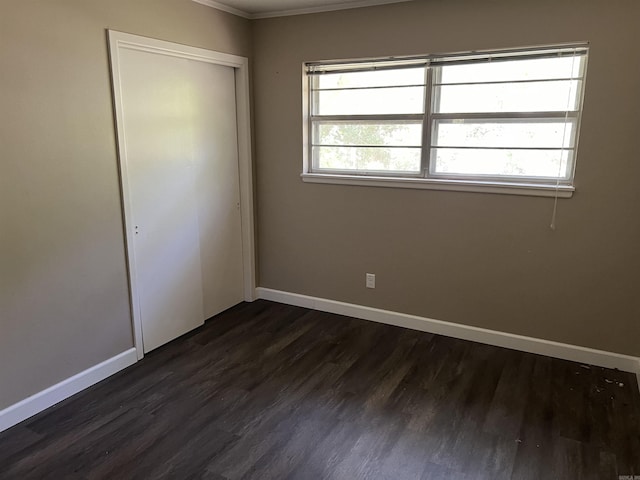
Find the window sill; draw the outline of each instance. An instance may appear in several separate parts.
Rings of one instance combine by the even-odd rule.
[[[520,184],[510,183],[453,180],[445,179],[403,178],[378,177],[370,176],[309,173],[302,173],[301,177],[303,182],[348,185],[418,189],[441,190],[502,194],[549,197],[571,198],[575,190],[574,186],[562,185],[558,186],[524,183]]]

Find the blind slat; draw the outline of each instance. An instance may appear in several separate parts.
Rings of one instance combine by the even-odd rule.
[[[572,46],[567,46],[544,49],[540,48],[508,50],[502,50],[487,52],[470,52],[441,55],[427,55],[415,57],[370,59],[338,62],[312,62],[304,63],[307,75],[320,75],[334,73],[349,73],[410,68],[420,68],[426,66],[435,66],[522,60],[579,56],[587,55],[588,44],[577,44]]]

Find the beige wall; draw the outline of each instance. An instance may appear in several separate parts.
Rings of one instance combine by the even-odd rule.
[[[251,34],[249,21],[185,0],[0,0],[0,409],[9,405],[132,347],[132,340],[107,49],[105,29],[113,29],[245,56],[251,53]]]
[[[640,2],[589,0],[427,0],[363,9],[254,21],[254,78],[260,278],[262,286],[622,353],[640,355],[640,135],[640,28]],[[557,232],[549,229],[553,200],[548,198],[330,185],[304,184],[300,179],[302,160],[301,133],[301,65],[304,61],[375,56],[449,52],[585,41],[592,42],[576,180],[577,192],[573,198],[559,201]],[[365,289],[364,272],[377,273],[377,289]]]

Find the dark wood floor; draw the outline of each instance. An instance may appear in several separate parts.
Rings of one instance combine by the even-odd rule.
[[[239,305],[206,323],[204,327],[147,355],[143,361],[0,435],[0,477],[14,479],[152,479],[156,478],[255,479],[491,479],[618,479],[618,475],[640,475],[640,397],[632,374],[573,363],[264,301]]]

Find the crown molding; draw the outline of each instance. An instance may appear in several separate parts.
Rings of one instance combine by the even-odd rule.
[[[412,1],[413,0],[365,0],[353,1],[346,3],[331,4],[314,7],[301,8],[258,13],[251,13],[243,11],[214,0],[192,0],[192,1],[220,10],[248,19],[259,19],[299,15],[325,12],[342,10],[359,8]]]
[[[361,0],[346,3],[323,5],[323,6],[294,9],[260,13],[251,15],[251,19],[258,19],[288,16],[308,14],[334,11],[367,7],[387,4],[407,2],[413,0]]]
[[[191,0],[197,3],[207,6],[239,16],[248,19],[252,19],[253,15],[249,13],[229,6],[214,0]]]

